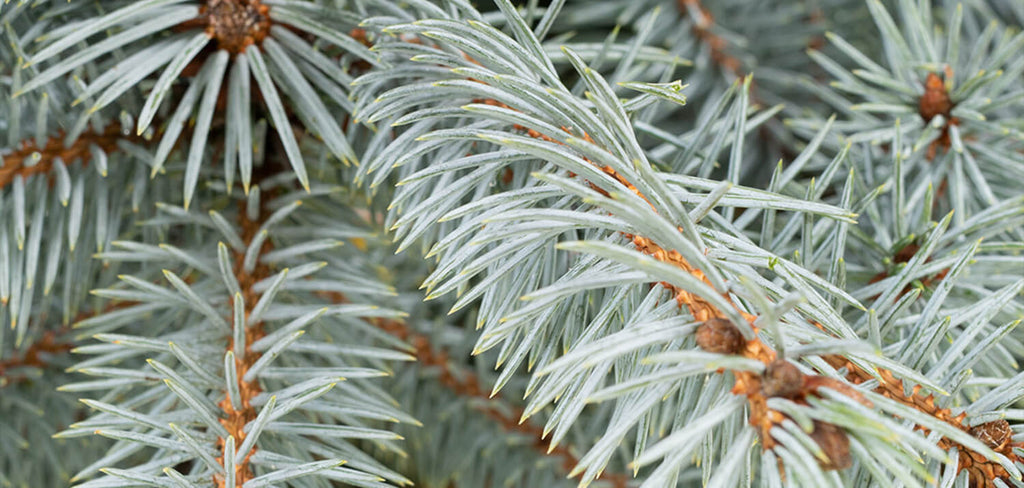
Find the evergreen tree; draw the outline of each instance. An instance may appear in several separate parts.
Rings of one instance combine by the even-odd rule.
[[[1024,3],[1018,0],[562,0],[471,4],[465,0],[35,0],[0,2],[5,42],[0,55],[0,487],[433,487],[993,487],[1024,486],[1024,379],[1017,362],[1024,352],[1024,194]]]

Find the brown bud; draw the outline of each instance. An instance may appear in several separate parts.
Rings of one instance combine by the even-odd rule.
[[[819,460],[820,467],[825,470],[840,470],[848,468],[852,465],[852,459],[850,453],[850,442],[846,433],[836,425],[816,420],[814,423],[814,429],[809,436],[818,444],[828,459],[828,461]]]
[[[939,114],[949,119],[953,104],[942,79],[934,73],[929,73],[925,82],[924,93],[919,100],[919,112],[922,118],[927,122]]]
[[[794,365],[783,359],[777,359],[768,365],[762,378],[762,390],[765,395],[771,397],[795,398],[804,392],[804,381],[805,375]]]
[[[696,341],[699,347],[706,351],[715,353],[726,354],[738,354],[742,349],[745,343],[744,339],[739,331],[732,322],[727,319],[721,318],[712,318],[702,323],[698,328],[696,334]]]
[[[977,438],[991,448],[995,450],[998,450],[1005,446],[1011,439],[1013,433],[1008,422],[1003,419],[993,421],[974,426],[970,430],[970,434]]]
[[[892,259],[894,263],[906,263],[910,261],[916,253],[920,250],[920,246],[916,244],[911,243],[906,245],[894,254],[893,259]],[[930,261],[930,258],[927,260]]]

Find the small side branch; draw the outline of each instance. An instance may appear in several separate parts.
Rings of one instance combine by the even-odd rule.
[[[251,402],[262,390],[258,380],[245,381],[244,375],[262,355],[251,349],[251,344],[266,335],[262,321],[248,325],[248,318],[261,295],[253,290],[253,285],[272,274],[272,270],[265,264],[258,261],[255,268],[250,271],[245,269],[244,263],[245,253],[236,251],[234,272],[244,301],[245,335],[244,357],[235,357],[235,364],[237,375],[237,390],[241,398],[233,399],[228,397],[228,392],[218,405],[225,412],[220,421],[237,445],[243,441],[247,435],[244,426],[256,418],[257,412]],[[242,231],[242,239],[247,248],[256,238],[260,228],[268,215],[267,210],[261,206],[255,219],[249,219],[245,204],[239,203],[239,221]],[[227,486],[223,475],[213,475],[217,488],[239,488],[254,477],[250,462],[252,455],[257,451],[254,447],[240,459],[235,459],[235,486]],[[259,255],[269,252],[273,247],[271,239],[264,239]],[[217,438],[218,451],[223,452],[227,443],[227,438]],[[236,350],[233,341],[229,341],[226,351]],[[218,462],[225,463],[224,457],[217,457]]]
[[[22,354],[0,362],[0,388],[28,380],[29,376],[16,372],[28,368],[39,369],[46,368],[52,364],[55,358],[71,352],[77,345],[66,336],[72,332],[72,326],[63,326],[46,332],[37,340],[28,346]],[[79,313],[71,323],[76,323],[90,318],[134,305],[136,302],[126,301],[111,303],[96,311]]]
[[[32,138],[22,142],[20,149],[3,157],[3,163],[0,167],[0,189],[4,188],[20,175],[25,178],[35,174],[44,174],[50,171],[56,158],[68,163],[80,158],[84,164],[88,164],[92,158],[91,146],[95,145],[105,152],[115,151],[118,140],[134,138],[123,133],[120,123],[115,121],[106,126],[102,131],[96,131],[91,128],[83,133],[69,145],[65,145],[63,130],[45,141],[40,147]]]

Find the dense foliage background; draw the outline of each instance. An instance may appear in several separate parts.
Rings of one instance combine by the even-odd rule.
[[[470,3],[464,0],[10,0],[0,3],[0,324],[0,486],[429,487],[437,488],[691,486],[1024,487],[1024,377],[1017,362],[1024,352],[1024,60],[1024,3],[1019,0],[581,0]]]

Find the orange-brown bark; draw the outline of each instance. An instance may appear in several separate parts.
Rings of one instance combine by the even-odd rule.
[[[59,158],[67,165],[80,158],[83,164],[88,164],[92,158],[90,147],[95,145],[105,152],[110,152],[116,149],[118,140],[135,138],[122,133],[122,128],[119,122],[113,122],[99,132],[89,128],[68,146],[64,144],[64,131],[59,132],[45,141],[40,147],[33,139],[23,141],[19,149],[3,157],[3,163],[0,167],[0,188],[6,187],[18,176],[25,178],[35,174],[46,174],[51,170],[55,160]],[[38,160],[32,165],[25,164],[37,156]]]
[[[251,349],[251,344],[265,335],[263,322],[246,325],[246,341],[244,358],[235,357],[238,382],[238,388],[241,398],[237,399],[241,408],[236,410],[231,399],[226,393],[219,405],[225,413],[220,422],[235,440],[236,446],[244,440],[247,434],[244,430],[245,425],[256,418],[258,413],[251,403],[252,399],[260,393],[262,389],[257,379],[246,382],[243,376],[261,355]],[[234,272],[242,293],[245,305],[245,317],[247,322],[253,308],[260,298],[259,294],[253,291],[254,284],[271,275],[272,271],[267,265],[257,261],[256,267],[249,273],[243,267],[244,253],[238,251],[235,255]],[[243,458],[235,460],[235,487],[226,487],[222,475],[214,475],[214,481],[219,488],[238,488],[254,477],[250,464],[251,457],[256,451],[255,445]],[[255,239],[263,220],[268,216],[265,208],[260,208],[259,217],[255,220],[249,219],[244,205],[239,204],[239,223],[242,229],[242,240],[248,245]],[[259,252],[260,256],[271,250],[273,246],[270,239],[265,239]],[[223,452],[227,438],[219,438],[218,449]],[[234,350],[234,344],[230,341],[226,350]],[[218,462],[224,463],[223,457],[217,457]]]
[[[889,371],[881,369],[877,371],[882,380],[874,392],[916,409],[951,425],[978,438],[987,444],[994,450],[1006,456],[1011,460],[1020,462],[1024,460],[1013,451],[1013,447],[1024,448],[1024,443],[1013,442],[1008,431],[1000,428],[1005,421],[982,424],[974,429],[967,427],[965,421],[967,417],[966,412],[954,415],[950,409],[940,407],[935,404],[933,395],[920,395],[921,386],[913,386],[910,395],[905,394],[903,382],[897,378]],[[996,486],[992,480],[999,478],[1006,479],[1010,476],[1003,466],[987,459],[956,442],[943,438],[937,443],[944,451],[954,446],[959,452],[958,471],[965,471],[969,472],[970,486],[987,488]],[[831,356],[824,358],[835,368],[845,367],[849,371],[847,379],[856,384],[876,378],[869,373],[838,356]],[[928,433],[928,429],[919,426],[918,429]]]

